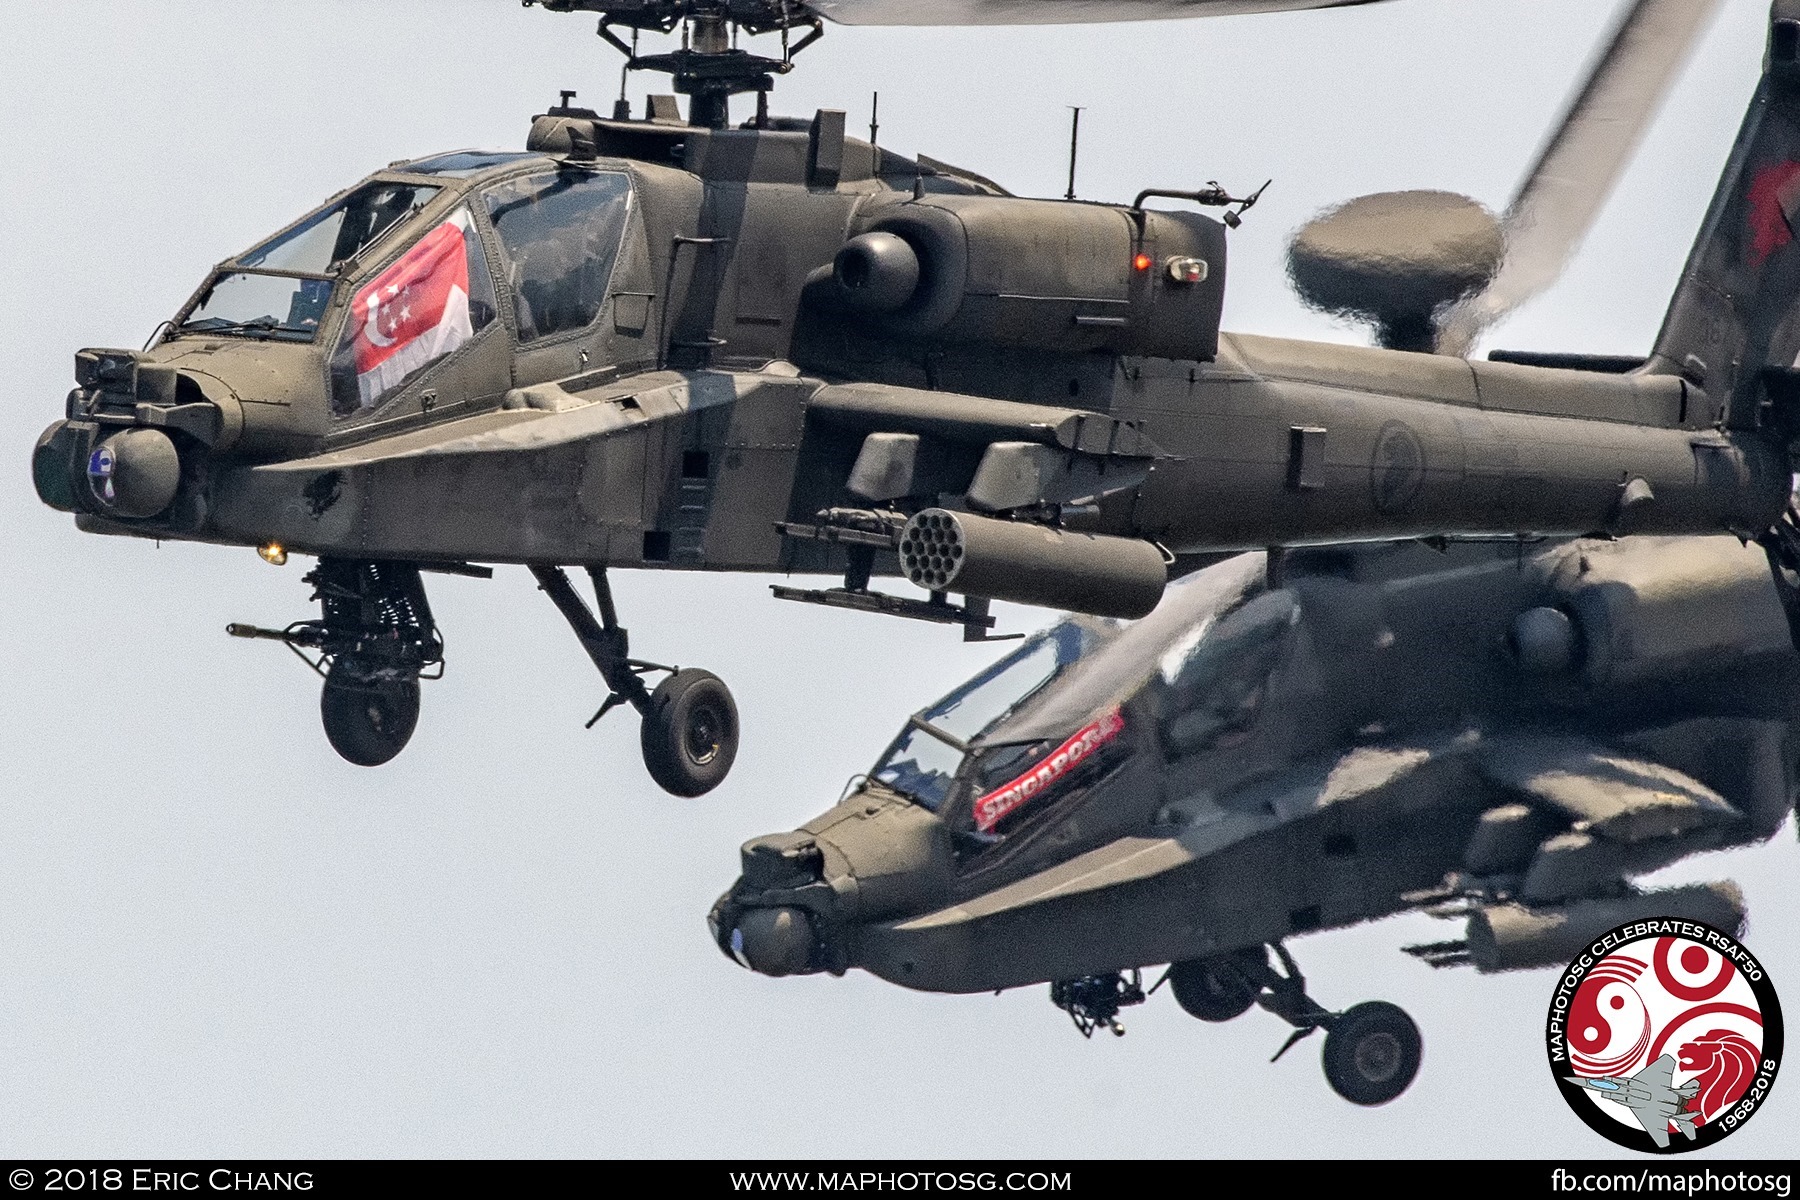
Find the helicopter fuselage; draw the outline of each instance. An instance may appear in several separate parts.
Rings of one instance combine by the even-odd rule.
[[[372,182],[441,189],[363,263],[350,264],[307,341],[193,327],[190,316],[234,266],[228,262],[149,351],[84,353],[67,420],[46,431],[33,462],[41,496],[94,531],[262,546],[354,559],[550,563],[793,572],[842,572],[848,552],[830,538],[782,536],[836,509],[905,514],[940,504],[1106,538],[1154,541],[1172,553],[1444,534],[1761,531],[1787,497],[1787,465],[1769,439],[1727,429],[1723,405],[1678,375],[1558,369],[1219,333],[1225,278],[1225,227],[1202,215],[1012,197],[976,176],[846,139],[823,113],[810,129],[709,131],[668,124],[590,120],[566,113],[539,118],[530,154],[455,179],[396,166]],[[356,285],[457,212],[469,213],[495,286],[496,319],[371,403],[339,403],[332,359],[361,327]],[[514,179],[616,175],[631,195],[603,300],[586,323],[538,337],[524,325],[534,246],[508,246],[482,200]],[[121,516],[95,488],[96,449],[122,429],[162,431],[179,453],[180,485],[160,511]],[[847,286],[839,250],[873,234],[903,241],[917,261],[910,292],[873,303]],[[871,436],[908,438],[901,477],[883,490],[858,481]],[[873,572],[897,570],[884,551]]]
[[[1699,851],[1770,837],[1792,810],[1799,669],[1763,558],[1728,538],[1558,542],[1523,553],[1464,543],[1441,555],[1419,546],[1292,552],[1282,579],[1265,579],[1262,561],[1247,556],[1211,567],[1173,587],[1157,612],[1125,630],[1082,635],[1076,618],[912,718],[888,751],[838,804],[794,831],[745,843],[742,875],[712,910],[715,937],[742,964],[770,975],[861,969],[911,989],[963,993],[1094,977],[1160,963],[1211,959],[1424,906],[1469,919],[1465,943],[1435,948],[1487,971],[1561,963],[1604,929],[1639,916],[1680,914],[1730,928],[1743,917],[1733,884],[1640,894],[1626,880]],[[1067,647],[1048,671],[1048,646]]]

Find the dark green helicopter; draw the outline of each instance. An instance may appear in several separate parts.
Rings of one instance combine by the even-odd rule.
[[[272,562],[307,553],[320,616],[279,630],[231,627],[314,655],[327,737],[349,761],[373,766],[400,752],[418,719],[420,685],[444,660],[420,574],[526,564],[572,625],[610,690],[600,713],[627,703],[641,713],[645,762],[663,788],[696,796],[725,778],[739,735],[731,694],[714,675],[635,659],[606,585],[611,566],[843,575],[842,587],[775,590],[790,599],[944,622],[985,638],[993,598],[1137,617],[1200,555],[1243,548],[1436,535],[1734,532],[1752,538],[1785,528],[1793,273],[1786,190],[1767,185],[1796,149],[1800,0],[1777,5],[1767,75],[1661,339],[1645,361],[1534,354],[1473,363],[1459,356],[1482,326],[1545,284],[1579,239],[1711,3],[1635,2],[1504,220],[1439,192],[1367,198],[1335,213],[1296,240],[1292,274],[1313,302],[1374,319],[1381,349],[1221,334],[1227,234],[1260,192],[1148,187],[1130,205],[1018,198],[974,172],[849,137],[838,110],[797,121],[768,114],[768,90],[829,19],[1016,20],[1027,10],[997,1],[917,7],[878,0],[546,0],[544,8],[599,12],[601,36],[690,98],[652,97],[643,116],[559,104],[535,120],[523,151],[464,151],[393,163],[214,271],[145,350],[82,350],[66,408],[32,453],[38,495],[92,532],[253,546]],[[1311,7],[1317,2],[1038,0],[1031,18],[1068,20]],[[899,574],[925,590],[925,600],[872,590],[872,577]],[[597,616],[569,583],[565,566],[586,568],[598,594]],[[638,35],[679,31],[680,49],[639,54]],[[737,48],[736,33],[780,37],[779,57]],[[734,128],[730,97],[753,93],[757,111]],[[1155,199],[1223,210],[1222,218],[1146,206]]]
[[[1245,554],[1178,580],[1152,615],[1128,626],[1073,614],[915,715],[837,804],[796,830],[746,842],[740,877],[708,916],[715,942],[741,965],[771,976],[862,970],[910,989],[965,994],[1043,984],[1084,1034],[1118,1026],[1120,1009],[1147,1000],[1142,970],[1170,963],[1162,979],[1188,1014],[1219,1023],[1260,1005],[1294,1030],[1276,1055],[1323,1029],[1323,1068],[1333,1089],[1356,1104],[1381,1104],[1403,1093],[1421,1064],[1422,1036],[1406,1012],[1382,1000],[1333,1009],[1312,997],[1287,940],[1412,910],[1465,921],[1462,938],[1407,948],[1434,966],[1472,965],[1481,972],[1564,965],[1609,928],[1671,916],[1738,932],[1746,916],[1741,892],[1731,881],[1644,890],[1636,878],[1695,853],[1770,838],[1794,808],[1800,747],[1800,660],[1763,554],[1730,538],[1646,538],[1517,544],[1375,545]]]

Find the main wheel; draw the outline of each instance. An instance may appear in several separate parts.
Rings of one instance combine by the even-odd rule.
[[[1359,1004],[1348,1010],[1330,1026],[1323,1049],[1323,1068],[1330,1086],[1342,1097],[1361,1106],[1381,1105],[1399,1096],[1411,1083],[1422,1061],[1422,1041],[1417,1026],[1403,1010],[1390,1003],[1376,1001]]]
[[[1240,1016],[1253,1005],[1259,990],[1228,955],[1175,963],[1170,969],[1169,984],[1178,1004],[1189,1015],[1208,1022],[1225,1022]]]
[[[397,680],[371,680],[340,660],[332,664],[321,694],[321,716],[327,739],[342,758],[358,766],[377,766],[392,760],[407,744],[417,724],[420,711],[420,685],[416,678]]]
[[[708,792],[724,780],[734,760],[739,738],[738,714],[730,692],[722,681],[705,670],[685,669],[668,676],[652,693],[650,711],[643,716],[641,742],[645,764],[653,779],[668,793],[693,798]]]

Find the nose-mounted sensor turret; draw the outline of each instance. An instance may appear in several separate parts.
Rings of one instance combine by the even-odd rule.
[[[194,376],[130,350],[83,350],[75,356],[76,387],[69,395],[65,419],[48,427],[33,452],[34,484],[42,501],[55,508],[115,519],[146,520],[167,513],[181,491],[184,443],[192,451],[226,449],[238,440],[243,418],[235,401],[213,380],[210,388]]]

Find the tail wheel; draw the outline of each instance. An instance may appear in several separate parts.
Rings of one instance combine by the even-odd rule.
[[[641,727],[641,743],[645,764],[652,777],[667,793],[691,798],[707,793],[724,780],[734,761],[739,739],[738,714],[730,692],[718,677],[701,669],[683,669],[672,674],[655,689]]]
[[[366,677],[354,666],[340,660],[332,664],[321,694],[321,715],[326,736],[337,753],[347,761],[360,766],[377,766],[392,760],[406,745],[415,730],[420,711],[420,685],[417,678],[383,679]]]
[[[1330,1086],[1343,1098],[1359,1105],[1372,1106],[1387,1103],[1403,1093],[1416,1075],[1422,1059],[1422,1040],[1416,1024],[1401,1008],[1389,1003],[1377,1001],[1358,1004],[1336,1018],[1329,1027],[1323,1050],[1323,1068]]]
[[[1169,983],[1178,1005],[1189,1015],[1208,1022],[1225,1022],[1240,1016],[1253,1005],[1259,990],[1231,958],[1222,956],[1176,963],[1170,968]]]

